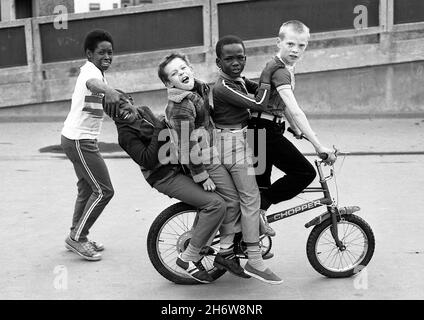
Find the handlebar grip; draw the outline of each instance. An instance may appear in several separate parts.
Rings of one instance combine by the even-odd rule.
[[[296,134],[291,127],[288,127],[287,131],[291,133],[294,137],[299,138],[300,136],[300,139],[304,139],[308,141],[310,141],[302,132],[299,137],[297,134],[296,136]]]
[[[295,136],[296,135],[292,128],[290,127],[288,127],[287,131],[291,133],[291,134]]]
[[[322,160],[326,160],[327,159],[329,155],[326,153],[319,153],[319,156]]]

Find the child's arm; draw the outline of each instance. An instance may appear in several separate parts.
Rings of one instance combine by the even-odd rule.
[[[258,83],[247,78],[243,77],[244,81],[245,79],[246,88],[248,92],[248,93],[252,94],[256,94],[259,88],[259,84]]]
[[[292,116],[291,117],[291,113],[287,111],[287,108],[285,108],[283,112],[285,117],[289,123],[290,127],[293,131],[297,139],[301,139],[302,137],[302,132],[296,124]]]
[[[214,95],[221,97],[222,100],[230,104],[243,109],[250,109],[256,111],[264,111],[268,104],[270,92],[270,85],[266,83],[261,84],[261,86],[258,91],[255,97],[251,97],[246,93],[242,91],[235,85],[230,81],[223,79],[222,82],[222,86],[214,87]]]
[[[293,123],[304,135],[311,143],[319,155],[321,153],[332,154],[334,151],[322,145],[319,141],[316,134],[312,129],[307,119],[305,113],[301,109],[298,104],[293,92],[291,88],[287,88],[286,86],[281,86],[277,88],[280,95],[286,106],[285,114],[289,114],[289,117]]]
[[[194,163],[191,154],[195,154],[194,150],[198,149],[198,142],[190,139],[192,133],[195,128],[195,122],[196,114],[194,104],[187,98],[182,101],[181,104],[172,108],[168,118],[172,128],[177,132],[179,145],[180,160],[182,164],[188,164],[194,182],[203,184],[205,182],[209,179],[209,175],[202,162],[198,163]]]
[[[139,136],[134,130],[127,127],[117,127],[118,131],[118,140],[119,144],[132,159],[139,165],[149,170],[153,169],[159,162],[158,153],[159,148],[159,144],[158,137],[161,130],[165,128],[164,123],[156,118],[152,118],[153,123],[154,127],[150,142],[148,144],[142,141]]]
[[[158,141],[158,135],[162,128],[154,128],[150,143],[149,144],[145,144],[136,133],[125,127],[121,127],[123,128],[118,128],[118,138],[119,144],[126,153],[139,165],[149,170],[153,169],[159,162],[158,157],[159,144]]]
[[[89,90],[94,93],[100,93],[104,94],[104,110],[108,116],[112,118],[115,117],[119,117],[119,107],[121,99],[126,100],[123,94],[117,91],[105,83],[101,79],[93,78],[86,81],[86,85]]]
[[[260,84],[256,85],[251,81],[249,80],[245,83],[247,92],[242,91],[230,81],[222,80],[222,86],[218,86],[218,91],[215,91],[217,95],[221,96],[223,100],[228,102],[235,106],[246,109],[250,109],[256,111],[265,111],[268,105],[270,94],[270,88],[271,78],[274,72],[282,66],[273,59],[266,64],[266,65],[260,76]],[[250,97],[248,93],[256,94],[254,98]],[[253,86],[255,90],[253,92]]]

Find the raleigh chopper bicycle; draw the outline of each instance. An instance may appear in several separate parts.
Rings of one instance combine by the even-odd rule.
[[[334,169],[330,167],[330,174],[325,176],[322,167],[324,160],[314,160],[318,174],[320,187],[309,187],[303,190],[302,193],[323,193],[322,197],[278,212],[267,214],[267,222],[273,223],[316,208],[323,207],[327,210],[305,224],[306,228],[313,227],[306,242],[306,253],[311,266],[319,273],[330,278],[342,278],[349,277],[361,271],[370,261],[373,255],[375,247],[375,239],[372,229],[366,221],[354,213],[361,209],[357,206],[348,206],[340,207],[331,195],[327,181],[335,176]],[[148,255],[154,267],[163,277],[177,284],[198,284],[198,282],[183,272],[176,264],[177,255],[186,249],[191,237],[191,231],[198,212],[196,208],[179,201],[167,208],[159,214],[150,227],[147,239]],[[206,269],[213,278],[218,280],[227,270],[216,268],[213,264],[214,258],[219,248],[219,232],[210,246],[202,249],[203,258],[202,262]],[[237,257],[241,259],[247,259],[246,249],[240,233],[235,236],[235,252]],[[271,237],[262,235],[260,239],[260,244],[263,256],[270,252],[272,245]]]

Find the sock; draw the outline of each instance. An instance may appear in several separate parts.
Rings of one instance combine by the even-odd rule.
[[[200,252],[200,248],[197,248],[191,245],[191,243],[189,243],[189,244],[184,252],[183,252],[181,256],[182,260],[188,262],[188,261],[192,261],[196,262],[200,260],[203,257],[198,253]]]
[[[231,253],[233,252],[234,242],[234,238],[235,234],[233,233],[234,234],[229,234],[221,236],[220,239],[220,253],[226,254]]]
[[[247,248],[248,262],[251,267],[260,271],[265,271],[267,268],[263,262],[261,250],[260,251],[259,245],[249,245],[251,246],[247,246]]]

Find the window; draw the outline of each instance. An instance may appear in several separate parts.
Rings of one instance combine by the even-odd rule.
[[[89,3],[89,10],[92,11],[100,10],[100,3]]]
[[[117,9],[118,7],[118,3],[113,3],[113,9]]]
[[[131,0],[121,0],[121,7],[126,7],[132,5]]]

